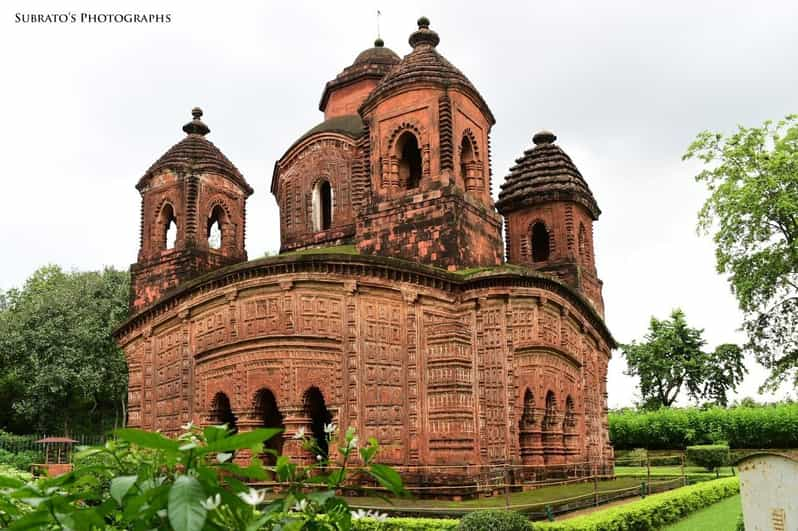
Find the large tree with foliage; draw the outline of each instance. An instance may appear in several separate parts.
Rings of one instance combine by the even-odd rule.
[[[741,381],[746,371],[741,350],[737,345],[729,344],[720,345],[712,353],[702,350],[706,343],[703,338],[703,330],[690,327],[682,311],[676,308],[668,319],[660,320],[652,316],[649,331],[642,342],[620,345],[628,366],[626,374],[639,377],[643,406],[649,408],[670,407],[676,400],[682,390],[686,389],[689,397],[697,402],[708,400],[721,405],[726,405],[728,392],[735,389]]]
[[[36,271],[20,289],[9,290],[0,296],[0,427],[19,432],[77,433],[101,430],[123,422],[127,382],[127,371],[123,354],[112,339],[111,332],[128,314],[127,302],[129,285],[128,274],[110,268],[100,272],[65,272],[56,266],[46,266]]]
[[[746,346],[772,372],[766,384],[773,389],[788,379],[798,386],[798,115],[791,115],[776,123],[767,120],[761,127],[738,127],[736,132],[728,136],[707,131],[700,133],[684,155],[685,159],[698,159],[704,163],[704,169],[696,175],[696,180],[707,185],[710,195],[699,214],[699,231],[712,234],[715,242],[718,272],[727,273],[733,291],[744,314],[744,326],[749,338]]]

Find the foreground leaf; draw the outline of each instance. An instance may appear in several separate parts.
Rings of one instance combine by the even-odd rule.
[[[169,522],[176,531],[200,531],[204,525],[207,515],[207,511],[201,504],[205,497],[202,487],[198,480],[192,477],[183,475],[178,477],[169,492],[168,501],[168,514]]]

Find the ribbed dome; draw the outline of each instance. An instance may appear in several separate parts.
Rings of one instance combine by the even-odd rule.
[[[501,214],[506,214],[524,207],[554,201],[573,201],[583,205],[591,214],[593,219],[597,219],[601,212],[585,180],[568,155],[554,143],[556,136],[548,131],[541,131],[533,137],[534,147],[525,151],[522,157],[518,158],[502,185],[496,207]]]
[[[332,80],[327,83],[323,92],[319,105],[319,110],[324,111],[331,92],[336,89],[362,79],[380,79],[388,73],[392,67],[400,62],[400,57],[391,49],[384,47],[384,42],[378,38],[375,42],[373,47],[362,51],[351,65],[346,68]]]
[[[392,66],[398,63],[401,59],[394,51],[389,48],[384,47],[384,41],[381,39],[377,39],[374,46],[363,51],[358,55],[351,66],[356,66],[366,64],[384,64]]]
[[[379,83],[362,105],[361,109],[368,108],[379,100],[391,94],[399,92],[413,85],[434,85],[447,88],[454,87],[472,95],[478,104],[490,119],[491,123],[496,123],[489,108],[475,87],[462,72],[436,51],[436,47],[440,40],[438,34],[429,28],[429,20],[423,17],[418,20],[419,29],[410,36],[409,41],[414,50],[404,57]]]
[[[200,119],[202,115],[201,108],[192,109],[193,120],[182,127],[187,134],[185,138],[173,146],[151,166],[137,184],[137,188],[141,187],[153,176],[163,170],[167,169],[177,172],[194,173],[211,172],[226,176],[243,187],[250,195],[253,190],[239,171],[232,163],[213,143],[206,139],[204,135],[211,131]]]

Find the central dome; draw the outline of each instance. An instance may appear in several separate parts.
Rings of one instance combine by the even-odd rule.
[[[440,39],[437,33],[429,28],[430,21],[425,17],[421,17],[418,21],[418,30],[411,34],[409,42],[414,49],[400,61],[380,82],[364,102],[361,107],[361,113],[389,95],[398,93],[420,85],[433,85],[448,88],[457,88],[469,95],[490,119],[491,123],[496,123],[487,104],[474,86],[467,77],[436,50]]]
[[[384,47],[384,41],[379,38],[374,42],[374,46],[363,51],[357,56],[352,64],[346,68],[332,80],[327,82],[319,104],[319,110],[324,111],[327,105],[332,92],[341,88],[355,83],[364,79],[371,79],[378,80],[383,78],[394,66],[400,62],[400,58],[392,49]]]

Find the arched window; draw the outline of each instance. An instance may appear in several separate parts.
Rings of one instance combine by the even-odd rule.
[[[543,423],[545,427],[551,427],[556,421],[557,411],[557,407],[556,398],[553,391],[548,391],[546,395],[545,404],[545,409]]]
[[[282,415],[279,410],[276,399],[272,391],[267,388],[262,388],[256,393],[254,401],[254,410],[255,416],[260,422],[262,427],[285,429]],[[274,450],[278,456],[282,451],[283,439],[280,433],[265,442],[264,447],[266,449]],[[267,452],[261,457],[267,465],[274,465],[276,462],[276,455]]]
[[[475,158],[474,151],[470,138],[466,135],[464,135],[461,143],[460,158],[460,171],[464,186],[467,186],[468,172],[468,167],[470,163],[474,162]]]
[[[332,416],[326,406],[323,395],[319,389],[315,386],[307,389],[303,398],[305,416],[310,417],[312,434],[317,444],[323,458],[327,458],[328,454],[328,445],[327,434],[324,428],[332,422]]]
[[[544,223],[542,222],[538,222],[533,225],[531,234],[532,248],[532,258],[533,262],[541,262],[549,259],[550,251],[550,239],[548,231]]]
[[[229,431],[234,433],[237,432],[236,418],[232,411],[230,401],[227,395],[222,392],[217,392],[211,403],[210,417],[210,421],[218,425],[225,424],[227,425]]]
[[[397,154],[399,158],[399,181],[407,189],[418,188],[422,175],[422,157],[417,138],[413,133],[406,131],[401,135],[397,141]]]
[[[177,223],[172,204],[166,203],[163,207],[159,216],[159,220],[158,224],[161,234],[160,236],[161,240],[159,244],[160,248],[165,249],[173,249],[175,246],[177,238]]]
[[[522,427],[531,425],[535,423],[534,415],[534,411],[535,405],[534,400],[534,396],[531,390],[527,388],[524,395],[523,409],[523,413],[521,419],[521,423]]]
[[[214,249],[218,249],[222,248],[223,240],[222,222],[225,218],[225,213],[221,206],[217,205],[213,209],[208,219],[207,228],[207,236],[209,248]]]
[[[313,193],[313,201],[312,205],[313,215],[314,230],[317,231],[327,230],[331,228],[333,213],[333,194],[331,185],[328,180],[322,179],[316,183]]]

